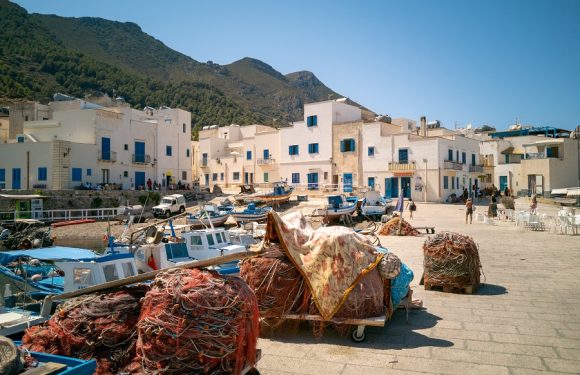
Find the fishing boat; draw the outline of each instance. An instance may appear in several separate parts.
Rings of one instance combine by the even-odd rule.
[[[313,214],[313,216],[322,216],[328,221],[338,220],[341,216],[345,215],[349,216],[353,214],[356,209],[357,205],[356,201],[348,201],[346,195],[340,194],[338,195],[331,195],[327,196],[327,205],[323,208],[316,209]]]
[[[237,221],[242,222],[257,222],[266,220],[268,213],[273,209],[267,206],[263,207],[256,207],[256,203],[249,203],[245,209],[241,211],[233,211],[232,215]]]
[[[191,228],[207,228],[211,226],[220,226],[224,224],[233,210],[233,206],[218,206],[214,204],[206,204],[200,211],[195,214],[191,214],[187,216],[186,220],[187,224],[189,224]]]
[[[361,205],[361,213],[366,216],[373,217],[379,217],[387,213],[388,208],[393,199],[383,198],[378,191],[374,190],[370,190],[365,193],[365,195]]]
[[[294,187],[288,185],[285,181],[281,181],[273,184],[273,188],[272,192],[268,193],[240,194],[235,196],[236,201],[240,203],[259,203],[278,204],[288,202],[293,191]]]

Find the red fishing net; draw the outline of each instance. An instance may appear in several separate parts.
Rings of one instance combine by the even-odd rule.
[[[239,277],[221,276],[214,271],[188,270],[172,270],[158,274],[148,293],[143,300],[142,309],[138,325],[137,356],[128,371],[135,374],[240,374],[245,364],[255,364],[257,339],[259,334],[259,315],[256,297],[247,285]]]
[[[402,222],[399,227],[400,219],[398,216],[394,216],[386,223],[381,227],[377,233],[379,235],[389,236],[393,235],[410,236],[418,236],[421,234],[415,228],[402,218]],[[400,226],[400,231],[398,230]]]
[[[293,312],[298,312],[303,304],[304,296],[306,285],[302,276],[293,264],[284,254],[279,244],[275,243],[271,243],[264,247],[264,253],[259,257],[249,258],[242,261],[240,265],[240,275],[246,282],[256,295],[258,301],[261,317],[266,319],[273,318],[279,318],[286,314]],[[275,324],[275,321],[268,320],[268,324]]]
[[[57,311],[49,321],[42,325],[32,327],[26,331],[23,340],[23,346],[28,350],[75,357],[83,359],[96,358],[98,365],[96,374],[116,374],[132,361],[135,355],[136,326],[139,316],[140,307],[139,302],[149,288],[145,286],[125,287],[113,292],[92,294],[72,299],[61,305]]]

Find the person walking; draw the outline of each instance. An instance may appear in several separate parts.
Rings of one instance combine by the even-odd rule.
[[[412,199],[413,198],[409,198],[409,200],[407,204],[407,208],[409,209],[410,215],[410,219],[413,219],[413,214],[416,210],[416,205]]]
[[[466,208],[466,216],[465,221],[467,225],[469,220],[469,224],[472,224],[472,219],[474,207],[473,204],[473,200],[470,198],[468,198],[465,204]]]
[[[530,213],[532,214],[536,214],[537,208],[537,198],[535,194],[532,197],[532,199],[530,207]]]

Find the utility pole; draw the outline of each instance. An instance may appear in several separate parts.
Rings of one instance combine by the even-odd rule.
[[[575,131],[575,135],[577,143],[577,156],[578,164],[577,162],[578,176],[578,186],[580,189],[580,125],[578,125]],[[577,201],[577,206],[580,207],[580,195],[577,195],[576,199]]]

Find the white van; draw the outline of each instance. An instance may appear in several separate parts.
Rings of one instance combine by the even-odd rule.
[[[159,205],[153,207],[153,215],[156,217],[163,217],[168,218],[173,214],[185,212],[186,204],[185,197],[180,194],[174,194],[163,197]]]

